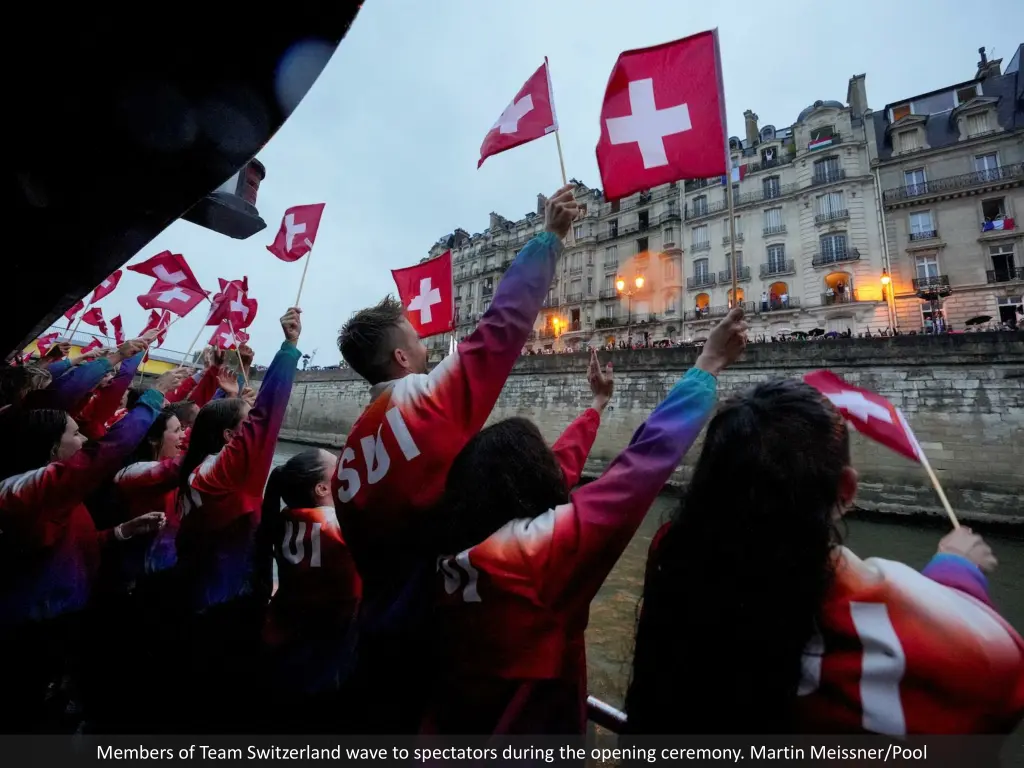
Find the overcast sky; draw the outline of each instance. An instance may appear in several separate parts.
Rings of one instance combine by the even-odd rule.
[[[286,206],[327,202],[304,291],[302,351],[316,354],[314,364],[337,364],[336,331],[350,313],[395,290],[389,270],[418,262],[437,239],[460,226],[472,233],[486,229],[490,210],[515,220],[535,208],[537,192],[549,193],[561,185],[556,148],[551,136],[491,158],[476,170],[480,142],[507,104],[547,54],[550,64],[567,172],[590,186],[600,186],[594,154],[604,87],[618,53],[719,27],[730,135],[743,135],[743,111],[753,109],[763,125],[790,126],[801,109],[819,99],[845,100],[849,76],[864,73],[871,108],[973,78],[980,45],[1008,64],[1024,31],[1024,3],[1012,0],[867,0],[845,5],[795,0],[783,4],[734,0],[723,5],[685,0],[578,1],[368,0],[348,35],[306,98],[259,156],[268,169],[257,202],[268,229],[245,241],[232,240],[184,222],[175,223],[132,261],[140,261],[166,248],[184,254],[204,287],[216,289],[216,277],[249,277],[250,295],[260,300],[259,314],[251,329],[258,363],[267,363],[282,339],[277,319],[295,298],[303,263],[283,264],[266,251]],[[142,329],[147,314],[135,301],[150,279],[128,272],[117,292],[100,303],[107,318],[121,313],[129,336]],[[172,328],[164,348],[184,351],[202,324],[201,307]]]

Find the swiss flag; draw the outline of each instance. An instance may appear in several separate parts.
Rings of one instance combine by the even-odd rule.
[[[156,308],[168,310],[180,316],[185,316],[201,302],[205,299],[205,292],[196,291],[179,285],[162,282],[157,280],[147,293],[138,296],[137,300],[144,309],[152,309]]]
[[[411,267],[391,271],[410,322],[421,338],[447,332],[453,328],[454,313],[451,253],[447,251],[441,256]]]
[[[250,338],[248,334],[237,330],[233,333],[226,320],[218,325],[210,339],[209,345],[222,350],[231,350],[236,348],[237,344],[243,344],[248,342]]]
[[[308,253],[313,248],[325,203],[294,206],[286,210],[274,242],[265,247],[278,258],[287,262],[294,262]]]
[[[710,178],[726,175],[725,116],[717,31],[707,31],[676,41],[620,54],[610,76],[601,113],[601,132],[596,152],[606,200],[615,200],[661,184],[688,178]]]
[[[78,312],[84,309],[85,305],[83,301],[80,300],[67,311],[64,316],[68,321],[68,328],[69,330]]]
[[[540,138],[556,130],[558,126],[555,111],[547,59],[545,63],[530,77],[485,136],[480,151],[479,168],[486,158],[533,140]]]
[[[114,291],[118,284],[123,274],[122,270],[118,269],[104,280],[95,290],[93,295],[89,303],[92,304],[96,303]]]
[[[164,251],[139,264],[126,266],[128,270],[154,277],[157,282],[174,286],[199,293],[204,296],[208,293],[201,287],[184,258],[181,254],[173,254],[169,251]]]
[[[121,315],[119,315],[112,318],[110,322],[114,332],[115,341],[118,346],[122,345],[125,341],[125,336],[123,331]]]
[[[846,382],[831,371],[821,370],[804,375],[804,381],[825,395],[842,414],[848,425],[867,437],[880,443],[909,459],[922,463],[921,448],[902,412],[881,395],[857,387]]]
[[[98,328],[103,335],[107,335],[107,328],[106,323],[103,317],[101,308],[97,307],[93,307],[81,316],[81,322]]]
[[[221,291],[215,295],[213,299],[210,313],[205,324],[215,326],[223,322],[229,321],[236,330],[249,326],[255,318],[258,308],[258,301],[247,296],[248,289],[247,276],[243,276],[241,280],[228,281],[218,277]]]
[[[94,349],[98,349],[103,347],[103,342],[97,338],[93,337],[92,341],[88,344],[80,349],[80,354],[84,354]]]
[[[40,358],[44,357],[49,349],[57,340],[59,336],[59,332],[52,332],[37,339],[36,345]]]

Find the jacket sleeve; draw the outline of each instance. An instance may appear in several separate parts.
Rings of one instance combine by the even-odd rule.
[[[53,379],[57,379],[69,371],[71,367],[71,363],[69,359],[63,359],[45,366]]]
[[[285,342],[275,356],[263,379],[254,406],[236,434],[212,462],[202,464],[191,486],[200,493],[215,494],[238,492],[261,497],[270,471],[279,432],[282,425],[301,353],[294,345]]]
[[[218,366],[209,366],[202,374],[198,382],[192,391],[190,399],[201,409],[204,405],[212,400],[218,388],[217,378]]]
[[[481,429],[494,406],[532,328],[553,278],[557,258],[562,249],[561,241],[551,233],[544,232],[532,239],[518,255],[500,283],[490,307],[483,315],[476,329],[448,356],[427,375],[405,377],[396,382],[391,400],[405,412],[408,408],[435,425],[438,421],[452,425],[468,439]]]
[[[48,543],[59,534],[64,517],[76,504],[81,502],[114,474],[143,438],[163,406],[163,395],[152,389],[145,393],[133,409],[98,442],[87,445],[66,462],[54,462],[36,470],[9,478],[0,483],[0,531],[19,530],[30,537]]]
[[[991,606],[988,590],[987,578],[977,566],[966,558],[959,555],[947,553],[937,553],[923,569],[922,574],[932,580],[951,588],[956,589],[969,595],[986,604]]]
[[[80,365],[75,366],[51,383],[47,389],[30,392],[26,398],[26,407],[37,408],[52,408],[74,413],[82,407],[89,395],[97,386],[105,375],[113,369],[109,360],[103,358]]]
[[[154,492],[169,491],[174,489],[178,485],[183,454],[174,458],[157,461],[147,461],[137,462],[122,469],[115,475],[114,481],[119,490],[129,493],[145,490]]]
[[[131,384],[145,353],[140,352],[122,363],[118,372],[107,386],[96,390],[91,399],[82,410],[79,426],[82,433],[92,440],[97,440],[105,434],[107,422],[111,420],[118,409],[123,396]]]
[[[627,447],[614,459],[600,478],[572,492],[570,502],[531,520],[515,520],[470,553],[471,562],[478,550],[492,550],[478,553],[494,562],[483,565],[488,572],[506,574],[503,578],[519,579],[520,585],[529,583],[530,598],[553,607],[590,602],[639,526],[656,497],[699,434],[716,403],[717,385],[715,377],[699,369],[691,369],[638,429]]]
[[[199,382],[203,375],[203,372],[197,372],[186,378],[170,393],[166,397],[166,401],[170,404],[176,403],[186,399]]]
[[[569,425],[552,447],[553,452],[565,476],[567,486],[570,490],[577,485],[583,472],[586,460],[593,446],[600,424],[600,416],[595,409],[589,408]]]

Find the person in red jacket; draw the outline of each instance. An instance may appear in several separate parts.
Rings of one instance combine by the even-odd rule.
[[[871,733],[900,738],[917,734],[1007,734],[1024,716],[1024,641],[990,603],[984,571],[994,568],[995,558],[981,539],[963,527],[939,541],[939,554],[920,572],[900,563],[874,558],[863,560],[843,546],[838,523],[854,502],[859,476],[852,465],[848,429],[840,413],[821,393],[799,380],[776,380],[762,383],[728,400],[711,422],[685,497],[651,556],[626,707],[631,734]],[[955,764],[989,764],[970,759]]]
[[[266,713],[273,728],[308,733],[333,732],[339,725],[339,694],[346,680],[354,649],[352,626],[361,592],[361,581],[338,523],[329,486],[338,459],[328,451],[314,449],[299,453],[272,471],[265,492],[260,534],[264,547],[258,555],[265,569],[276,564],[277,586],[270,603],[262,635],[266,653],[269,700]]]
[[[164,522],[162,513],[144,515],[107,530],[97,530],[83,500],[122,465],[159,413],[165,392],[178,383],[177,373],[164,375],[124,420],[99,441],[88,446],[75,421],[63,410],[10,408],[0,415],[0,560],[0,653],[18,663],[9,665],[8,675],[0,689],[4,727],[18,733],[63,728],[63,724],[47,716],[46,691],[50,684],[64,679],[66,658],[82,648],[78,639],[79,619],[90,598],[104,551],[122,541],[158,528]]]

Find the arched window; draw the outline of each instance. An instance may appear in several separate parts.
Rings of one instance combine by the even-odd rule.
[[[745,296],[743,288],[737,288],[737,301],[741,304],[744,300]],[[734,302],[733,292],[731,288],[728,292],[728,301],[730,309],[731,308],[737,305]]]
[[[849,272],[835,271],[824,277],[824,291],[822,297],[822,304],[829,305],[854,302],[853,277]]]
[[[706,293],[700,293],[695,298],[695,306],[697,310],[702,311],[707,309],[710,305],[710,296]]]
[[[790,301],[788,285],[785,281],[778,281],[771,284],[768,288],[767,297],[770,310],[787,309],[790,305]],[[764,297],[762,297],[762,306],[764,303]]]

